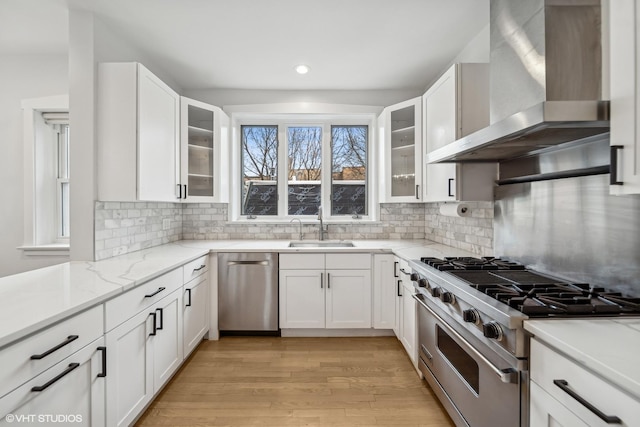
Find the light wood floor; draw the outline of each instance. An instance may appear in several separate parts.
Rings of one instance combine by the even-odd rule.
[[[188,361],[151,405],[136,425],[141,426],[339,426],[407,426],[452,427],[453,424],[433,393],[417,374],[398,340],[394,337],[356,338],[307,338],[225,337],[217,341],[204,341]]]

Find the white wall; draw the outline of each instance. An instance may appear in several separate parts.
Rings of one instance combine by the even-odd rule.
[[[23,153],[21,100],[49,96],[68,94],[68,60],[66,55],[45,56],[1,55],[0,61],[0,144],[2,151],[0,158],[0,181],[2,185],[2,202],[0,202],[0,277],[67,261],[68,257],[48,257],[26,256],[16,247],[23,245],[24,214],[23,209]]]

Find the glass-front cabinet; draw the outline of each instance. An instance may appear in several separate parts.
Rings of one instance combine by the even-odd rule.
[[[187,98],[181,97],[181,156],[180,179],[177,191],[179,199],[185,202],[202,202],[225,201],[227,192],[223,190],[227,183],[220,180],[225,176],[223,170],[228,171],[227,167],[223,168],[220,161],[226,149],[224,142],[227,136],[228,128],[228,118],[220,108]]]
[[[422,165],[421,97],[412,99],[386,108],[379,118],[379,134],[382,139],[383,153],[383,162],[384,178],[381,183],[381,201],[386,202],[423,202]]]

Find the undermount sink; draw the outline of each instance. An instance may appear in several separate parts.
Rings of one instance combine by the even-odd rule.
[[[289,247],[296,248],[347,248],[354,247],[354,243],[347,241],[292,241],[289,243]]]

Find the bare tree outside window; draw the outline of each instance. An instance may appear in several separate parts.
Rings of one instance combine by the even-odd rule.
[[[322,151],[322,127],[314,126],[312,127],[288,127],[287,131],[288,149],[288,215],[313,215],[317,213],[321,203]]]
[[[241,126],[242,148],[243,185],[242,194],[242,215],[277,215],[277,180],[278,166],[277,162],[278,152],[278,126]],[[251,199],[252,203],[247,203]]]
[[[367,215],[366,189],[367,179],[367,152],[368,126],[332,126],[331,150],[332,158],[332,172],[331,215]]]

